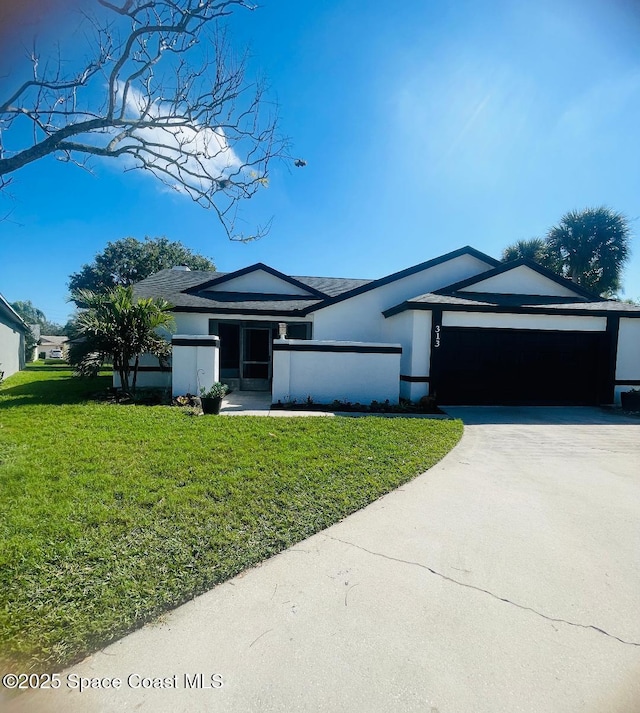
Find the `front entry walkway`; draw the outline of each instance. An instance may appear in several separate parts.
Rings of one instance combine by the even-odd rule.
[[[303,416],[333,416],[333,414],[324,412],[314,411],[292,411],[280,409],[271,410],[271,392],[257,391],[234,391],[227,395],[223,400],[222,406],[220,411],[221,415],[266,416],[284,417]]]
[[[268,415],[271,407],[271,392],[257,391],[233,391],[224,398],[221,409],[221,414],[228,415]]]

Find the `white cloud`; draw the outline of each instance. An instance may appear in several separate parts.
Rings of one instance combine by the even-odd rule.
[[[138,119],[145,113],[152,119],[165,119],[162,126],[158,126],[136,129],[131,133],[131,138],[126,138],[121,142],[146,144],[145,160],[147,164],[158,171],[167,185],[176,190],[189,193],[189,186],[196,191],[206,191],[211,179],[223,180],[242,168],[242,162],[230,146],[224,131],[219,127],[210,127],[196,123],[183,124],[182,118],[170,112],[168,107],[156,102],[150,106],[142,93],[136,89],[129,88],[126,99],[126,111],[128,116]],[[133,156],[127,155],[126,160],[130,167],[139,165]]]

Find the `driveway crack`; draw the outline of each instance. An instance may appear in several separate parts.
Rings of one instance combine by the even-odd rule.
[[[640,647],[640,642],[629,641],[610,633],[603,629],[594,625],[577,623],[561,618],[550,616],[530,607],[500,596],[484,588],[458,580],[436,570],[422,563],[395,557],[371,550],[351,542],[328,535],[324,535],[329,539],[336,541],[363,551],[373,556],[380,557],[387,560],[416,567],[426,570],[432,574],[456,585],[483,593],[497,600],[511,605],[522,610],[528,611],[550,622],[563,623],[570,626],[594,631],[629,646]]]

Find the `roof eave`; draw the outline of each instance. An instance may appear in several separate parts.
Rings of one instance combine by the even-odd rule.
[[[216,314],[226,314],[249,315],[254,316],[258,315],[271,316],[305,316],[305,311],[300,309],[290,310],[263,310],[252,308],[225,308],[201,306],[175,306],[170,309],[171,312],[210,314],[213,319]]]
[[[528,314],[590,316],[600,317],[615,316],[633,318],[640,318],[640,309],[636,312],[629,310],[572,308],[564,307],[551,308],[547,305],[536,306],[532,305],[519,306],[499,305],[465,305],[442,302],[436,303],[406,301],[383,312],[383,315],[387,318],[408,310],[425,311],[441,310],[446,311],[487,312],[497,313]]]

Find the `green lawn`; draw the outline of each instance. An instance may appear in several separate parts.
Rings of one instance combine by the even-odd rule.
[[[68,367],[36,364],[0,385],[0,657],[26,670],[50,670],[72,662],[167,610],[254,564],[337,521],[429,468],[456,444],[463,430],[460,421],[391,418],[281,418],[190,416],[177,407],[116,405],[90,399],[110,383],[107,375],[92,381],[73,378]]]

